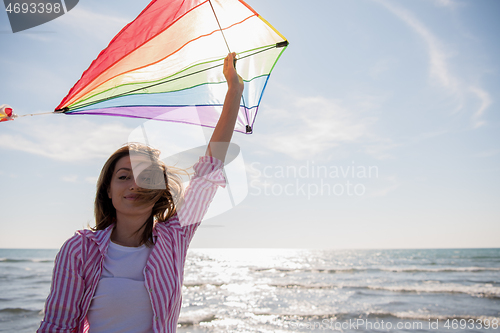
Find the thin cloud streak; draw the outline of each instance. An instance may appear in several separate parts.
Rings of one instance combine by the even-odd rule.
[[[500,153],[500,149],[493,149],[491,150],[483,151],[473,155],[472,157],[475,158],[487,158],[495,156],[499,154]]]
[[[77,183],[78,181],[78,175],[65,175],[67,176],[62,176],[61,179],[62,181],[72,183]]]
[[[391,11],[394,14],[408,25],[422,38],[427,46],[430,64],[430,75],[434,80],[452,92],[456,92],[459,85],[459,80],[452,75],[448,69],[447,56],[442,44],[427,27],[423,24],[410,13],[402,8],[394,6],[383,0],[375,0]]]
[[[486,109],[488,109],[490,105],[491,107],[492,101],[492,100],[489,94],[484,90],[480,88],[475,86],[471,86],[469,89],[475,94],[480,101],[480,106],[478,110],[474,113],[472,117],[473,123],[473,128],[477,128],[485,124],[485,121],[481,119]]]
[[[470,86],[464,83],[469,80],[464,80],[457,77],[450,72],[448,61],[450,52],[446,52],[443,43],[420,21],[416,18],[408,11],[400,7],[394,5],[385,0],[374,0],[382,5],[413,29],[424,41],[427,47],[430,66],[429,70],[431,79],[436,83],[443,87],[457,99],[458,105],[455,112],[463,108],[467,99],[472,94],[476,98],[480,100],[480,107],[473,113],[472,120],[472,125],[474,129],[486,124],[486,121],[481,118],[486,110],[492,103],[490,95],[487,91],[477,86]],[[436,2],[442,6],[454,8],[456,3],[450,0],[441,0]]]
[[[457,6],[457,2],[452,0],[436,0],[434,1],[436,5],[443,7],[455,8]]]
[[[98,177],[87,177],[83,180],[87,183],[91,184],[95,184],[97,183]]]

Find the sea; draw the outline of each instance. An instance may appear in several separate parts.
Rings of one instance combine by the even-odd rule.
[[[181,333],[222,332],[484,332],[500,332],[500,248],[487,249],[322,250],[304,249],[190,249],[186,262],[182,308],[177,331]],[[0,249],[0,332],[34,332],[42,319],[44,303],[49,291],[54,260],[57,250],[44,250]]]

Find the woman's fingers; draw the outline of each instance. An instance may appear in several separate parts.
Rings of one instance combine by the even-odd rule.
[[[231,53],[229,53],[224,60],[224,66],[225,68],[228,64],[232,63],[234,68],[237,58],[236,60],[236,53],[234,52]]]
[[[236,53],[234,52],[230,54],[230,59],[231,61],[229,62],[233,64],[233,68],[235,68],[236,60]]]
[[[236,58],[236,54],[234,51],[233,53],[229,53],[224,60],[224,66],[223,73],[226,79],[229,86],[243,86],[243,81],[241,77],[236,71],[235,66]]]

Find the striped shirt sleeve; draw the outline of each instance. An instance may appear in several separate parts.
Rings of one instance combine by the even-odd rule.
[[[44,318],[37,332],[77,332],[81,316],[81,302],[84,292],[84,281],[82,277],[81,245],[82,239],[81,235],[77,234],[66,241],[56,257],[53,273],[51,289],[45,305],[45,309]]]
[[[207,211],[209,206],[213,199],[219,186],[225,187],[226,181],[223,172],[224,163],[218,159],[211,156],[204,156],[200,158],[198,163],[194,165],[194,169],[195,173],[185,193],[183,205],[178,209],[178,216],[180,225],[185,229],[185,233],[191,237],[197,227],[202,220]]]

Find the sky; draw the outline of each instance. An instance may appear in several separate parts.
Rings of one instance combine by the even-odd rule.
[[[240,148],[239,197],[236,206],[205,220],[190,245],[195,248],[313,248],[336,249],[403,248],[463,248],[500,247],[500,62],[500,46],[496,32],[500,30],[500,2],[493,0],[432,0],[410,1],[372,0],[349,1],[345,0],[248,0],[249,4],[289,40],[290,44],[272,73],[251,135],[235,133],[232,141]],[[0,248],[57,248],[77,230],[93,225],[93,204],[96,180],[107,157],[128,140],[141,125],[154,126],[164,132],[160,146],[167,148],[179,143],[179,133],[200,133],[208,139],[210,131],[178,124],[101,116],[71,116],[50,114],[23,118],[0,124]],[[0,104],[9,104],[18,115],[52,111],[110,40],[149,3],[142,0],[81,0],[73,10],[50,22],[13,35],[6,13],[0,12]]]

